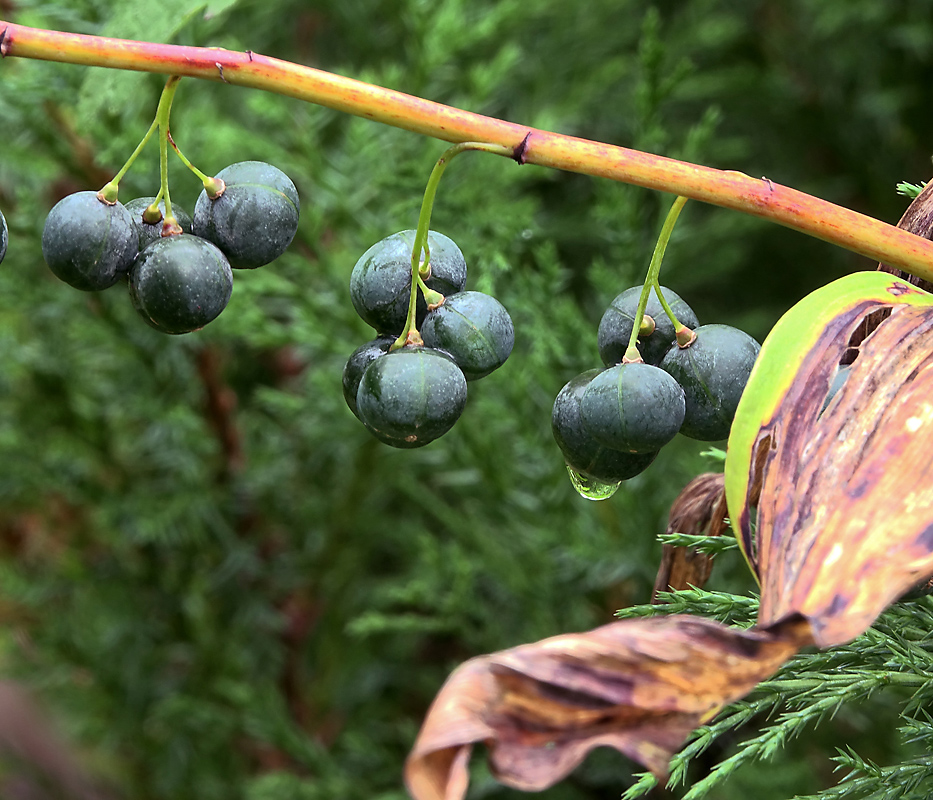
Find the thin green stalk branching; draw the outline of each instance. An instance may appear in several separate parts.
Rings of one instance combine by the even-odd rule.
[[[171,106],[180,81],[180,76],[170,76],[167,81],[162,93],[157,110],[156,119],[159,129],[160,167],[160,193],[164,198],[165,206],[164,229],[168,230],[179,227],[172,211],[168,177],[168,160],[167,156]]]
[[[408,313],[405,327],[390,349],[395,349],[407,345],[419,345],[423,343],[416,326],[417,295],[420,290],[429,307],[436,307],[444,302],[444,296],[430,289],[425,282],[431,275],[430,252],[428,237],[432,213],[438,187],[442,176],[447,166],[454,157],[465,151],[481,151],[511,158],[515,158],[515,149],[492,143],[474,142],[462,142],[448,148],[437,161],[429,177],[424,193],[414,240],[411,257],[412,279]]]
[[[180,149],[172,136],[170,131],[166,131],[168,143],[182,162],[199,180],[206,191],[212,196],[216,196],[217,192],[217,179],[206,174],[197,168],[183,153]]]
[[[623,357],[623,363],[635,363],[643,361],[637,347],[637,342],[651,290],[654,288],[666,311],[673,321],[676,330],[682,327],[661,296],[658,282],[658,278],[665,251],[672,232],[680,213],[688,198],[680,196],[674,200],[663,225],[653,252],[645,281],[642,288],[634,318],[637,322],[633,327],[627,348]]]
[[[100,191],[101,197],[107,202],[114,202],[117,200],[119,184],[155,131],[158,125],[158,118],[154,119],[147,132],[138,144],[133,152],[118,172]]]

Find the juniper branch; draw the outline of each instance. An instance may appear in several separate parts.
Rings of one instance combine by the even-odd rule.
[[[687,534],[678,532],[659,534],[658,540],[663,544],[681,547],[692,547],[700,552],[715,555],[731,550],[738,549],[738,541],[732,536],[715,536]]]
[[[774,719],[687,791],[683,800],[700,800],[744,765],[770,759],[804,729],[836,714],[843,705],[866,700],[880,690],[895,686],[911,692],[901,713],[905,721],[899,728],[906,741],[933,742],[933,719],[924,709],[933,699],[933,598],[927,596],[896,604],[877,621],[876,625],[850,644],[826,650],[798,654],[771,679],[760,684],[751,696],[726,708],[710,724],[696,730],[684,748],[671,759],[668,788],[685,783],[691,763],[722,736],[756,720]],[[930,791],[918,792],[933,779],[933,763],[924,758],[885,768],[862,761],[855,753],[841,754],[836,761],[852,770],[850,779],[808,800],[832,800],[853,797],[887,800],[912,797],[929,797]],[[639,606],[618,612],[621,617],[648,616],[659,613],[692,613],[751,624],[757,611],[757,599],[694,589],[665,594],[665,606]],[[633,800],[646,794],[657,784],[652,775],[645,773],[623,794],[623,800]]]

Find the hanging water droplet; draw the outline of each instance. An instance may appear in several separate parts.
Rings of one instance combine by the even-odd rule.
[[[586,499],[596,501],[608,499],[615,493],[621,484],[621,481],[612,483],[607,483],[578,472],[568,465],[567,468],[573,486],[580,495]]]

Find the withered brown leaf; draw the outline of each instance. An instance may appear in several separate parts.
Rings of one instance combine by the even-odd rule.
[[[670,508],[667,533],[701,534],[705,531],[712,536],[721,535],[726,526],[726,506],[724,488],[724,476],[720,473],[704,473],[691,480],[678,496]],[[665,544],[662,551],[662,558],[653,589],[651,602],[656,604],[660,592],[682,590],[691,587],[702,588],[712,572],[713,557],[696,549]]]
[[[441,689],[427,715],[405,768],[406,785],[414,800],[462,800],[468,785],[467,763],[473,743],[485,742],[494,776],[505,785],[528,791],[544,790],[564,777],[596,746],[611,746],[660,775],[666,772],[668,761],[692,730],[768,676],[808,640],[808,627],[800,620],[789,620],[771,630],[740,630],[698,617],[674,615],[665,617],[622,620],[585,633],[562,635],[470,660],[456,670]]]
[[[829,377],[849,342],[849,334],[859,319],[842,320],[808,355],[769,424],[761,430],[760,439],[769,443],[761,474],[761,490],[757,508],[757,551],[762,590],[759,624],[766,626],[789,615],[801,614],[810,622],[816,644],[825,647],[849,641],[867,629],[886,606],[933,571],[933,350],[933,309],[899,304],[860,346],[845,383],[828,407],[821,412]]]
[[[933,181],[929,181],[917,197],[915,197],[903,214],[896,227],[903,229],[927,239],[933,238]],[[898,276],[911,283],[927,291],[933,291],[933,283],[922,279],[885,264],[878,264],[878,269]]]

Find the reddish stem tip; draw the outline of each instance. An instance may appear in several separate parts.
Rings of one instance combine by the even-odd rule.
[[[697,337],[694,331],[683,325],[676,333],[676,339],[679,349],[685,349],[689,347],[695,342]]]
[[[211,200],[215,200],[224,193],[226,186],[223,180],[216,177],[205,179],[203,185],[208,196]]]

